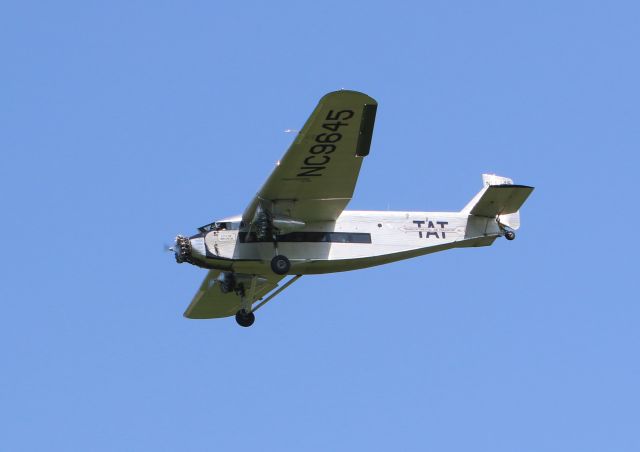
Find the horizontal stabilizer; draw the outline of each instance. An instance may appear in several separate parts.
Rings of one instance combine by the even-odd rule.
[[[499,215],[505,215],[517,212],[532,192],[534,188],[529,186],[508,184],[502,184],[500,185],[491,185],[487,187],[480,198],[471,209],[469,213],[473,215],[493,218]]]

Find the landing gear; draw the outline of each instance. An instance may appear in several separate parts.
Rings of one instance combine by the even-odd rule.
[[[510,241],[514,240],[516,237],[516,235],[512,228],[511,228],[500,222],[500,220],[499,215],[496,219],[496,221],[500,230],[500,231],[505,238]]]
[[[273,272],[279,275],[284,275],[288,273],[291,267],[290,262],[288,258],[282,255],[276,255],[271,261],[271,268]]]
[[[245,327],[249,327],[253,324],[255,320],[255,316],[253,312],[251,312],[247,313],[243,308],[236,313],[235,317],[236,321],[240,326]]]

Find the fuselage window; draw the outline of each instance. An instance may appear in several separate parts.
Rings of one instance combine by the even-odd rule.
[[[315,232],[299,231],[275,236],[278,242],[320,243],[324,242],[335,243],[362,243],[366,244],[371,243],[371,237],[369,233],[335,232]],[[241,243],[260,242],[272,242],[268,239],[258,240],[255,233],[239,232],[239,239]]]

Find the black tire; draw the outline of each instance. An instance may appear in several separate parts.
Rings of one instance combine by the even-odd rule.
[[[284,275],[288,273],[291,267],[290,260],[289,262],[288,258],[282,255],[277,255],[272,259],[271,264],[271,268],[273,272],[279,275]]]
[[[235,317],[238,324],[239,325],[243,327],[249,327],[253,324],[255,320],[255,316],[253,312],[249,313],[248,313],[243,309],[236,313]]]
[[[516,236],[514,232],[512,231],[506,231],[504,235],[507,240],[514,240]]]

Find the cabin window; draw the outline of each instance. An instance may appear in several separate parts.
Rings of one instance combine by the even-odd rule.
[[[324,232],[298,231],[276,236],[276,241],[286,243],[286,242],[311,243],[361,243],[366,244],[371,243],[371,235],[368,233],[342,232]],[[254,232],[239,232],[239,241],[242,243],[247,243],[260,241],[265,242],[272,242],[268,239],[258,240]]]

